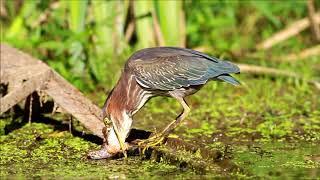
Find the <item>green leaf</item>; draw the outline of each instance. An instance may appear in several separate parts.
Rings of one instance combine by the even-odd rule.
[[[74,32],[81,32],[84,30],[85,24],[85,20],[87,8],[88,2],[87,0],[70,0],[69,2],[68,0],[69,6],[70,15],[69,18],[69,28]]]

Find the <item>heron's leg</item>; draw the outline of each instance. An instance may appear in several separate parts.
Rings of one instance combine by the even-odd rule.
[[[186,118],[190,111],[190,109],[188,105],[184,99],[185,98],[179,97],[175,97],[179,102],[182,105],[183,109],[182,113],[176,118],[177,119],[173,121],[168,125],[167,126],[162,132],[160,135],[165,137],[169,135],[181,122],[183,120]]]
[[[161,133],[153,135],[153,136],[148,139],[144,140],[137,144],[141,145],[147,148],[150,147],[158,145],[163,143],[170,133],[180,124],[182,120],[186,118],[186,117],[190,111],[190,108],[182,97],[175,97],[179,102],[182,105],[183,109],[182,113],[173,121],[168,125],[167,126]]]

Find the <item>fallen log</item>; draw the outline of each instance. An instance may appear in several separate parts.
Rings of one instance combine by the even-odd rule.
[[[75,117],[79,121],[90,131],[94,134],[102,138],[102,129],[104,126],[103,122],[101,121],[100,108],[98,107],[89,100],[78,90],[65,80],[56,72],[44,63],[22,52],[3,44],[0,45],[1,53],[1,79],[0,84],[8,84],[8,93],[0,99],[0,115],[26,98],[35,91],[42,91],[46,94],[52,97],[53,101],[68,113]]]

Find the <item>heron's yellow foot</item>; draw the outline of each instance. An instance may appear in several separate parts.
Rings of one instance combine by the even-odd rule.
[[[137,143],[140,148],[142,148],[142,152],[144,155],[145,149],[146,151],[149,147],[150,148],[164,144],[167,137],[167,136],[161,133],[162,134],[156,134],[149,138],[144,140],[139,140]]]

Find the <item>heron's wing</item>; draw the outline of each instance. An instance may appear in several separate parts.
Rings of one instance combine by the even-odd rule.
[[[225,61],[221,61],[216,62],[210,61],[201,57],[193,56],[185,56],[180,55],[176,56],[156,57],[150,60],[146,61],[137,59],[128,63],[129,68],[134,72],[137,82],[142,86],[146,88],[162,90],[172,90],[183,87],[188,87],[191,85],[199,85],[204,84],[209,80],[207,79],[213,78],[222,74],[227,74],[232,72],[233,65]]]
[[[197,64],[196,60],[189,59],[188,61],[182,59],[181,56],[172,56],[170,57],[157,57],[151,60],[146,61],[140,60],[131,61],[129,64],[130,69],[132,69],[135,75],[137,82],[142,86],[146,88],[164,90],[171,90],[183,87],[187,87],[193,84],[201,84],[202,77],[206,74],[207,66],[200,61]]]

